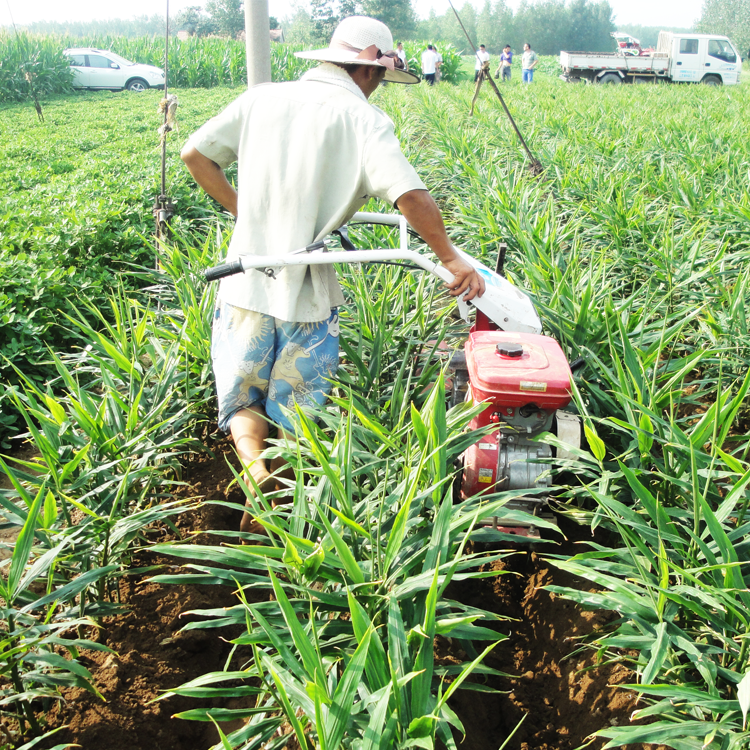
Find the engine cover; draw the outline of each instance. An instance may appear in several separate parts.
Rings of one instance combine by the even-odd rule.
[[[518,408],[533,404],[542,409],[553,411],[565,407],[570,401],[570,386],[571,372],[565,355],[557,342],[550,337],[526,333],[495,331],[472,331],[466,345],[466,359],[474,402],[485,401],[496,407]]]
[[[551,446],[529,440],[538,434],[552,429],[556,412],[570,402],[571,371],[564,353],[557,342],[552,338],[535,334],[484,330],[471,332],[465,348],[469,379],[468,400],[487,403],[486,409],[469,424],[470,430],[496,424],[497,428],[468,449],[464,456],[464,478],[461,495],[468,497],[482,492],[548,487],[548,477],[542,475],[551,466],[544,461],[552,456]]]

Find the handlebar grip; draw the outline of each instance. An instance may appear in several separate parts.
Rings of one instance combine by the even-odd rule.
[[[244,271],[241,260],[235,260],[208,269],[204,272],[204,276],[207,282],[215,281],[216,280],[239,273]]]

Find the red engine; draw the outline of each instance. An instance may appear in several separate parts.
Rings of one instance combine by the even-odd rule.
[[[464,458],[464,475],[461,494],[465,498],[483,492],[549,487],[549,464],[544,460],[552,457],[552,446],[529,439],[543,432],[555,430],[559,410],[570,402],[571,370],[566,357],[555,339],[540,335],[489,330],[473,330],[465,347],[466,365],[468,372],[468,399],[474,402],[486,402],[488,407],[469,424],[474,429],[496,424],[497,428],[466,451]]]

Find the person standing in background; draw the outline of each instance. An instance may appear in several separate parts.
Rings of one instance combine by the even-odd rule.
[[[442,56],[435,45],[433,49],[436,55],[436,70],[435,81],[438,82],[442,79],[442,73],[441,68],[443,60]]]
[[[525,43],[522,58],[522,79],[523,83],[529,83],[533,82],[533,73],[538,61],[538,56],[531,48],[529,43]]]
[[[432,86],[435,84],[435,79],[437,56],[434,51],[432,44],[428,44],[427,49],[422,53],[421,62],[422,72],[425,80]]]
[[[403,48],[403,43],[399,42],[396,49],[397,55],[401,60],[403,64],[403,69],[408,71],[408,66],[405,52]]]
[[[478,80],[481,72],[489,68],[490,55],[486,50],[485,44],[481,44],[478,51],[476,53],[476,58],[474,82]]]
[[[506,44],[500,56],[500,63],[495,75],[495,79],[502,77],[503,81],[511,81],[511,67],[513,55],[510,45]]]

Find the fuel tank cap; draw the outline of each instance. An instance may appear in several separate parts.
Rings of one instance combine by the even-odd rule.
[[[516,342],[499,342],[496,346],[496,350],[501,356],[514,359],[523,357],[523,345]]]

